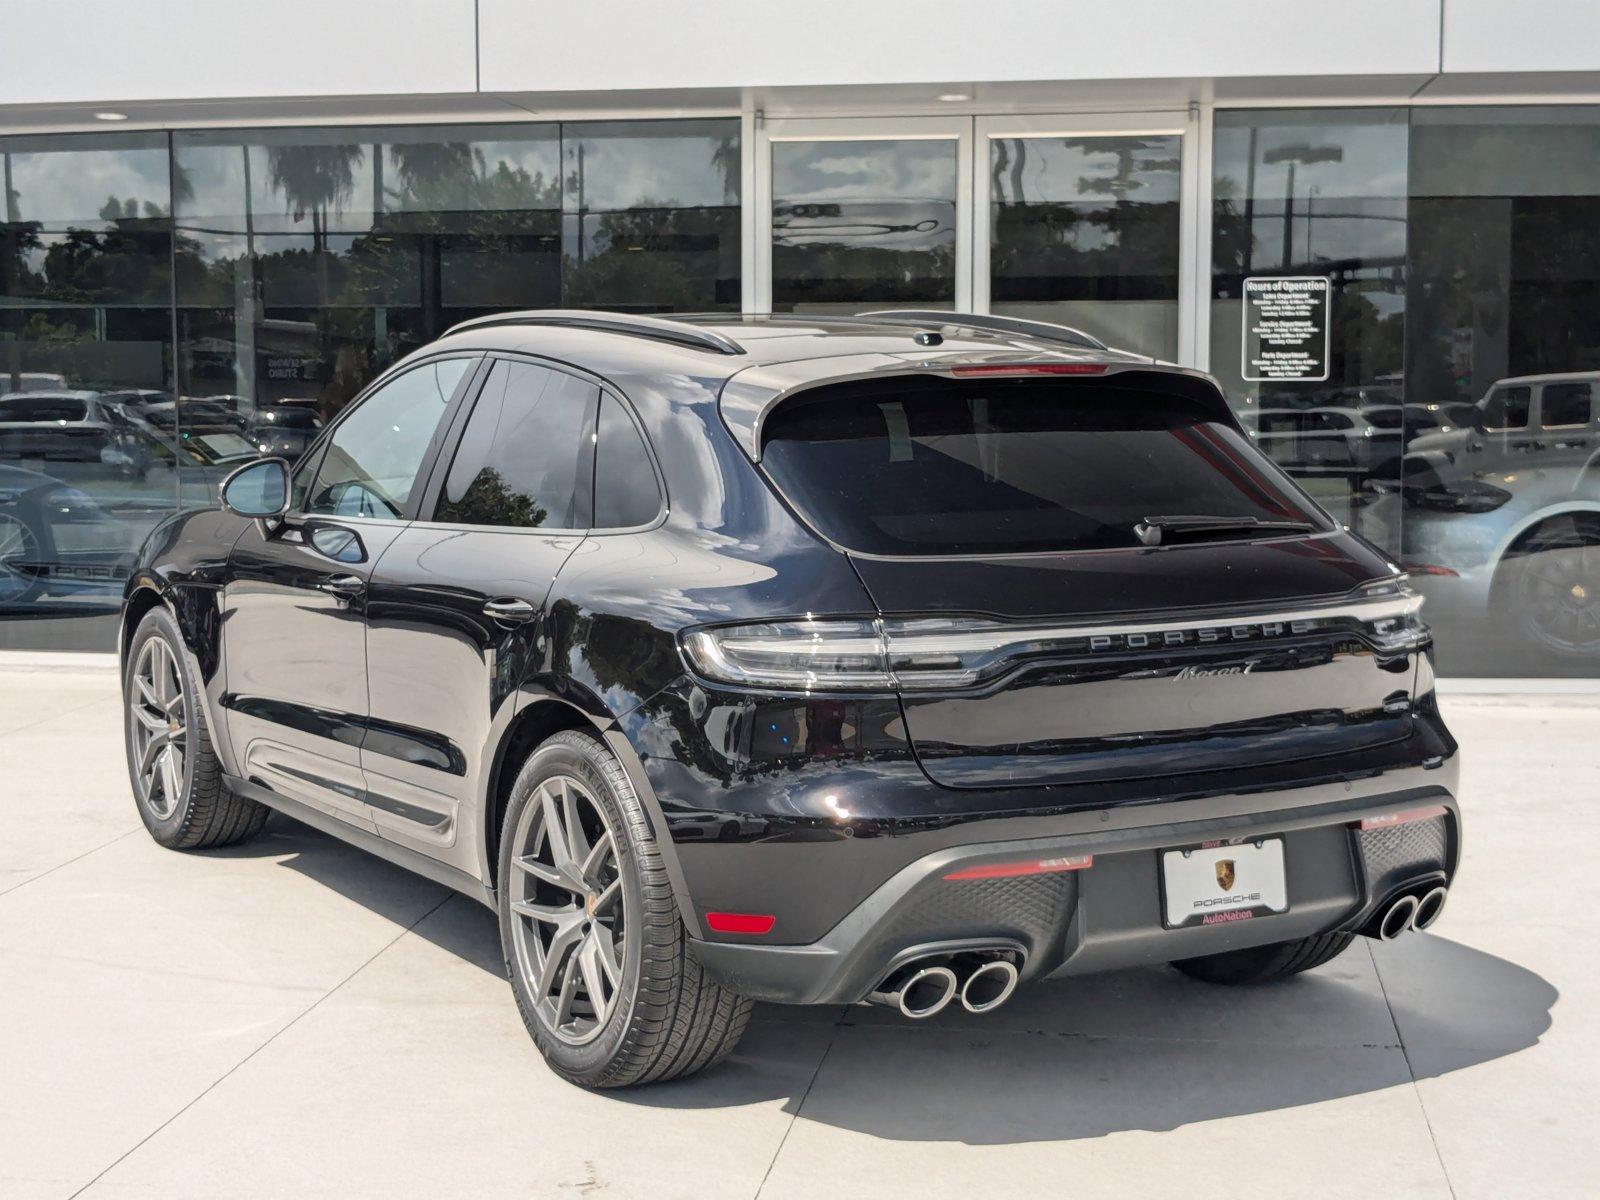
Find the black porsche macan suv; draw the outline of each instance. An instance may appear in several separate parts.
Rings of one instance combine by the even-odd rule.
[[[557,1072],[587,1086],[619,1086],[683,1076],[729,1054],[756,999],[805,1004],[877,1001],[919,1018],[956,1002],[977,1013],[1004,1004],[1018,981],[1164,961],[1212,983],[1263,982],[1326,962],[1360,933],[1390,938],[1436,920],[1460,854],[1455,744],[1440,720],[1421,603],[1381,553],[1333,521],[1251,444],[1210,376],[1113,350],[1061,326],[940,312],[672,319],[533,311],[467,322],[392,368],[328,426],[293,470],[271,458],[242,467],[223,487],[223,508],[182,513],[151,534],[128,585],[122,641],[130,773],[142,819],[163,846],[203,849],[251,837],[274,808],[474,896],[496,910],[513,993],[532,1036]]]

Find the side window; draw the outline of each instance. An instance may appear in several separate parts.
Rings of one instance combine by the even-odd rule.
[[[364,399],[340,424],[329,441],[304,511],[308,513],[393,520],[401,520],[431,440],[452,394],[475,359],[448,359],[409,370]]]
[[[1574,426],[1585,427],[1589,424],[1591,412],[1591,385],[1584,383],[1551,383],[1543,387],[1541,401],[1541,425],[1545,428],[1570,427]]]
[[[567,374],[537,365],[498,359],[493,366],[463,432],[433,516],[434,521],[487,526],[564,529],[587,528],[593,445],[590,435],[599,387]]]
[[[1496,388],[1487,397],[1484,408],[1484,427],[1490,430],[1523,430],[1528,426],[1531,398],[1531,389],[1524,385]]]
[[[596,443],[594,522],[595,528],[628,528],[647,524],[657,516],[661,502],[657,479],[641,434],[630,416],[616,399],[607,395],[601,402]]]

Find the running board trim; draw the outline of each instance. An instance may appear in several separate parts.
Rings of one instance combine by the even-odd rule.
[[[463,894],[491,908],[496,906],[494,890],[456,868],[437,861],[410,848],[348,823],[328,813],[282,794],[256,781],[225,774],[222,780],[230,790],[405,869]]]

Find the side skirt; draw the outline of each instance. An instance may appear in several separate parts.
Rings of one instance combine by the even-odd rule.
[[[225,774],[224,783],[235,793],[267,806],[327,834],[412,872],[457,891],[493,909],[497,906],[494,891],[478,880],[455,868],[439,862],[412,849],[346,823],[333,816],[253,781]]]

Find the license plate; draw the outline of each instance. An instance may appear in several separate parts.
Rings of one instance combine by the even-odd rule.
[[[1164,923],[1167,928],[1222,924],[1286,912],[1288,905],[1282,837],[1269,837],[1229,843],[1213,843],[1166,851],[1162,855]]]

